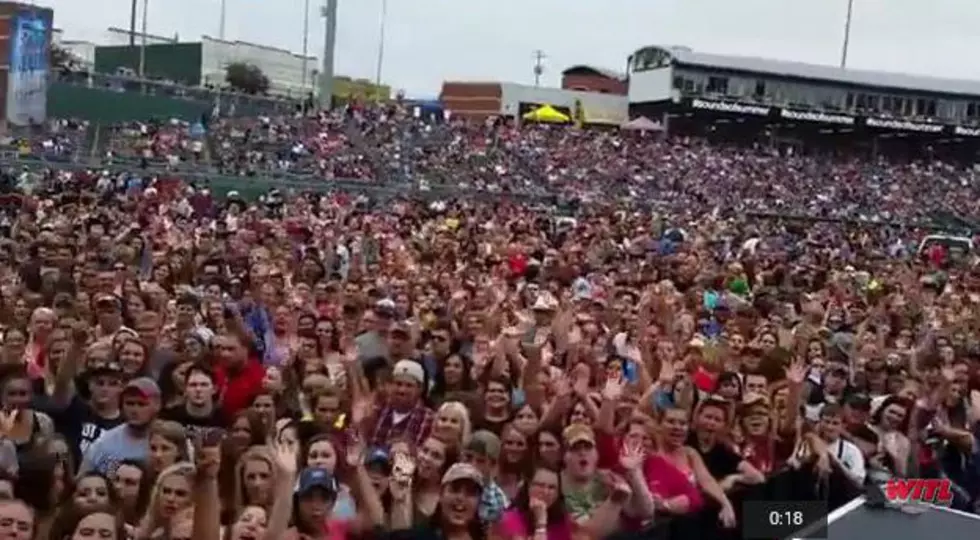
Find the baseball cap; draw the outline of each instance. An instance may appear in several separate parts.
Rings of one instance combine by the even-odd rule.
[[[96,306],[107,306],[117,308],[121,306],[121,299],[117,296],[109,294],[101,294],[96,297],[94,302]]]
[[[364,463],[366,467],[375,466],[381,466],[387,468],[389,468],[391,464],[391,458],[388,452],[384,448],[378,447],[373,447],[365,454]]]
[[[396,363],[392,371],[392,377],[406,376],[411,378],[420,384],[424,384],[425,377],[424,370],[421,364],[413,360],[402,360]]]
[[[475,482],[481,489],[484,487],[484,479],[479,470],[472,465],[465,463],[455,463],[447,470],[442,479],[442,485],[464,480]]]
[[[100,362],[90,365],[86,371],[87,375],[91,377],[109,375],[121,375],[123,371],[121,365],[116,361],[110,360],[108,361]]]
[[[123,390],[123,394],[130,393],[135,393],[147,399],[156,397],[160,397],[161,393],[160,388],[154,380],[148,377],[139,377],[131,380],[127,383]]]
[[[178,306],[182,305],[186,305],[190,306],[194,309],[198,309],[200,305],[200,299],[196,295],[189,291],[185,291],[178,296],[176,302]]]
[[[855,410],[859,410],[865,412],[870,412],[872,403],[871,399],[867,394],[859,393],[849,395],[843,403]]]
[[[399,321],[394,324],[391,329],[389,333],[403,335],[407,337],[411,337],[411,329],[408,323],[404,321]]]
[[[563,432],[563,438],[567,447],[570,447],[577,443],[586,442],[592,445],[595,445],[595,436],[594,432],[589,426],[582,424],[572,424],[565,428]]]
[[[464,450],[466,450],[484,456],[492,460],[497,460],[499,456],[501,445],[501,441],[497,435],[487,430],[478,430],[472,434],[470,439]]]
[[[770,410],[771,406],[770,402],[767,396],[760,394],[750,393],[745,396],[739,406],[739,413],[745,415],[754,410],[757,411],[766,411]]]
[[[312,489],[319,488],[326,490],[329,494],[337,494],[338,488],[336,480],[325,468],[306,468],[301,472],[296,490],[296,494],[303,495],[308,494]]]
[[[536,300],[532,306],[532,311],[547,312],[555,311],[559,305],[557,301],[550,293],[544,292],[539,294]]]

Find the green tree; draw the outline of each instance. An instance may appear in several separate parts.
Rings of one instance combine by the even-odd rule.
[[[51,69],[64,70],[71,70],[77,68],[78,60],[71,52],[57,44],[51,44],[49,51],[49,64]]]
[[[270,84],[268,77],[258,67],[253,64],[242,62],[237,62],[228,65],[226,69],[226,75],[225,79],[229,86],[244,93],[251,94],[264,94],[268,91]]]

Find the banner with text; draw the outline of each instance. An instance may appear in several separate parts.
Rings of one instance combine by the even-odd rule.
[[[689,108],[701,111],[760,117],[770,117],[774,120],[795,121],[844,127],[867,128],[962,137],[980,138],[980,126],[974,127],[896,118],[869,117],[835,112],[812,111],[718,100],[695,98],[685,102]]]

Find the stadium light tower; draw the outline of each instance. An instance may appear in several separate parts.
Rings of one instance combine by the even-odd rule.
[[[375,84],[380,87],[382,77],[385,51],[386,29],[386,25],[388,5],[388,0],[381,0],[381,9],[380,20],[379,39],[377,56],[376,77]]]
[[[137,3],[138,0],[131,0],[130,27],[129,46],[134,48],[135,44],[136,32],[137,16],[137,12],[138,8]]]
[[[535,63],[533,69],[535,83],[535,87],[540,87],[540,80],[545,70],[544,61],[547,57],[545,53],[541,50],[535,50],[534,53],[534,57]]]
[[[321,15],[325,20],[324,46],[319,88],[319,101],[321,108],[331,109],[334,86],[334,61],[336,38],[338,0],[327,0],[321,8]]]
[[[304,6],[303,29],[302,54],[302,84],[303,92],[307,92],[308,64],[308,50],[309,34],[310,30],[309,25],[310,0],[304,0]]]
[[[227,0],[221,0],[220,4],[219,35],[219,39],[224,40],[225,38],[226,25],[227,11]]]
[[[143,8],[141,28],[141,39],[139,53],[139,75],[141,79],[145,78],[146,59],[147,37],[147,24],[149,0],[143,0]]]
[[[848,0],[845,22],[840,65],[842,69],[846,68],[850,36],[853,10],[853,6],[854,0]]]

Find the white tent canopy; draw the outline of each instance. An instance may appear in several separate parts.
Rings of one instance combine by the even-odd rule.
[[[661,123],[653,121],[646,117],[641,116],[622,124],[621,128],[625,130],[636,131],[662,131],[663,127]]]

